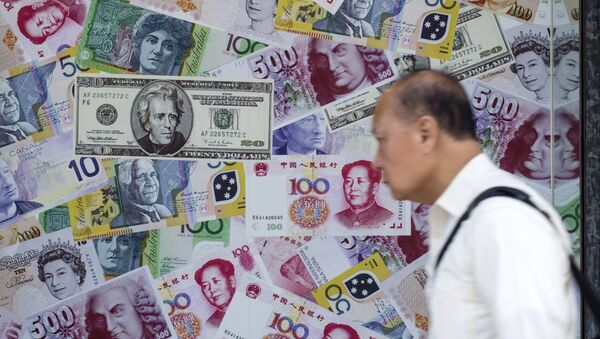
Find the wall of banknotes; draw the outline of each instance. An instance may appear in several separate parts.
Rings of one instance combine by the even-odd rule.
[[[377,145],[371,131],[373,109],[383,91],[395,80],[413,71],[439,69],[460,80],[469,96],[482,150],[499,166],[536,188],[558,209],[571,236],[573,252],[580,257],[579,0],[0,0],[0,338],[427,338],[428,314],[425,293],[429,230],[427,205],[395,200],[371,164]]]

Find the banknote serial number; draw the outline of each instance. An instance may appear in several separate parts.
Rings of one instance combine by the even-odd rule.
[[[101,93],[95,92],[93,93],[84,93],[83,97],[85,98],[104,99],[129,99],[129,94],[127,93]]]
[[[226,137],[241,138],[245,138],[246,136],[246,132],[232,131],[206,131],[201,135],[203,136],[216,137]]]

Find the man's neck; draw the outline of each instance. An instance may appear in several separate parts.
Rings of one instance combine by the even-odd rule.
[[[375,201],[373,200],[365,207],[366,206],[360,207],[356,207],[351,206],[351,210],[355,213],[358,214],[367,210],[372,207],[375,203]]]
[[[250,26],[252,30],[263,33],[268,34],[274,33],[273,32],[273,18],[261,21],[251,21],[251,25]]]
[[[15,202],[11,202],[13,203],[0,207],[0,222],[2,222],[12,218],[16,216],[17,211],[17,207]]]

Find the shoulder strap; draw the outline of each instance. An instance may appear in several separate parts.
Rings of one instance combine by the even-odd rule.
[[[521,201],[540,212],[553,224],[549,214],[541,209],[531,201],[529,195],[522,191],[511,187],[498,186],[486,190],[476,197],[471,203],[457,222],[441,250],[438,256],[433,270],[436,271],[450,245],[464,221],[469,218],[472,211],[480,202],[486,199],[499,196],[513,198]],[[578,268],[572,255],[569,256],[571,270],[580,288],[580,291],[584,301],[586,301],[594,317],[596,324],[600,325],[600,300],[597,295],[593,290],[589,282]]]

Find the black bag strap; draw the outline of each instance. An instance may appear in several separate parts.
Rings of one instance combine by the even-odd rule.
[[[553,224],[549,214],[541,209],[531,201],[529,195],[522,191],[510,187],[498,186],[486,190],[476,197],[471,203],[463,214],[459,219],[444,245],[441,249],[434,267],[434,271],[437,269],[451,243],[455,237],[463,222],[470,217],[472,210],[483,200],[493,197],[508,197],[520,200],[541,213]],[[581,295],[588,305],[594,317],[596,324],[600,325],[600,300],[598,296],[592,288],[590,283],[578,268],[575,262],[573,255],[569,254],[569,258],[571,270],[580,288]]]

